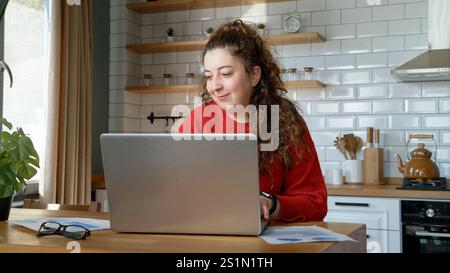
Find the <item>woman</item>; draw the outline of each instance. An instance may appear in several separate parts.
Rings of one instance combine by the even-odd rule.
[[[239,105],[246,107],[250,105],[255,106],[259,117],[264,116],[259,106],[267,105],[268,109],[274,109],[267,112],[266,117],[271,117],[278,106],[279,112],[279,123],[275,124],[268,124],[273,128],[278,125],[279,135],[279,142],[276,150],[268,151],[261,148],[264,143],[258,130],[260,186],[262,193],[260,197],[261,209],[264,218],[288,222],[299,221],[321,221],[327,213],[327,194],[315,148],[306,124],[298,112],[294,104],[285,97],[287,91],[283,82],[280,78],[280,69],[271,53],[264,42],[253,27],[246,25],[240,19],[222,26],[214,32],[208,41],[202,55],[205,75],[203,85],[202,106],[195,108],[184,121],[178,131],[182,133],[234,133],[236,128],[243,128],[247,134],[254,127],[248,115],[237,115],[232,110]],[[223,115],[204,115],[205,108],[214,106],[219,108]],[[219,117],[224,119],[217,123]]]

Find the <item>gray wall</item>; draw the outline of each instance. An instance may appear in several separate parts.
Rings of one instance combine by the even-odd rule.
[[[109,77],[109,5],[109,0],[92,0],[92,7],[93,55],[93,86],[92,109],[92,173],[102,173],[103,169],[99,139],[101,134],[108,132],[108,125]]]

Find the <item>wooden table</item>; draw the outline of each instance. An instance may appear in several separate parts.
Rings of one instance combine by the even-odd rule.
[[[359,242],[355,243],[349,241],[337,242],[302,243],[278,245],[270,245],[258,237],[246,236],[222,236],[200,235],[156,234],[140,234],[118,233],[111,230],[94,231],[88,239],[81,241],[74,241],[80,245],[80,252],[135,252],[168,253],[172,252],[183,253],[273,253],[280,252],[303,253],[336,252],[366,252],[366,230],[365,225],[336,223],[312,222],[289,224],[291,225],[317,225],[351,237]],[[0,252],[73,252],[72,240],[59,235],[42,237],[38,238],[35,231],[7,222],[0,222]],[[13,220],[52,217],[81,217],[101,219],[108,219],[108,214],[104,213],[77,211],[53,211],[34,209],[12,209],[9,219]]]

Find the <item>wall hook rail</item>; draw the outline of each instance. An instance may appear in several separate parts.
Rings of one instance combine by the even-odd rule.
[[[169,119],[171,119],[173,123],[174,123],[176,119],[183,118],[183,116],[155,116],[154,112],[151,112],[151,113],[147,118],[150,122],[152,125],[156,119],[164,119],[166,121],[165,126],[168,127],[169,125]]]

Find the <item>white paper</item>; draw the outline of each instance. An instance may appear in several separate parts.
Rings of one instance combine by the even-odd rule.
[[[267,243],[272,244],[278,244],[301,243],[313,242],[336,241],[350,241],[357,242],[349,236],[333,232],[333,231],[317,226],[269,226],[259,237],[266,241]]]
[[[38,231],[42,223],[47,222],[56,222],[63,225],[77,225],[86,228],[91,231],[99,230],[110,229],[110,220],[102,220],[90,218],[76,218],[62,217],[60,218],[46,218],[30,219],[20,220],[8,221],[11,223],[25,227],[33,230]]]

